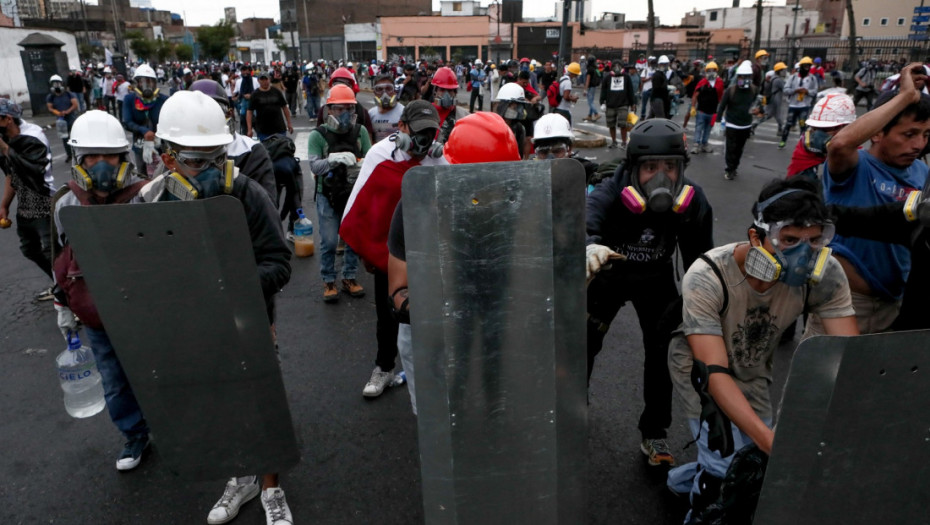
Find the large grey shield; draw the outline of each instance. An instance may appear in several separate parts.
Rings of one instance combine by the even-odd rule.
[[[485,523],[577,524],[585,522],[586,440],[586,355],[584,273],[584,169],[574,160],[549,162],[500,163],[414,168],[403,177],[403,204],[410,295],[423,493],[427,524]]]
[[[930,358],[927,353],[930,330],[846,338],[840,337],[817,337],[801,343],[793,359],[784,395],[773,447],[754,524],[821,524],[930,523],[925,497],[930,491],[930,419],[927,408],[930,401]]]
[[[241,202],[228,196],[200,201],[62,208],[61,218],[108,333],[154,435],[159,452],[171,470],[204,479],[282,471],[299,460],[292,423]]]

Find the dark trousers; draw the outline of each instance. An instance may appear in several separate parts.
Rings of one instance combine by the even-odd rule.
[[[659,328],[659,322],[669,305],[677,300],[678,294],[674,279],[672,265],[668,264],[657,271],[646,273],[632,273],[619,270],[602,270],[590,285],[587,292],[587,342],[588,376],[589,381],[596,355],[601,351],[604,338],[611,323],[623,305],[628,301],[633,303],[643,335],[644,361],[643,394],[645,405],[638,426],[643,438],[666,438],[666,429],[671,425],[672,397],[672,387],[668,366],[668,334],[662,334]]]
[[[277,190],[280,209],[280,220],[288,220],[287,231],[293,231],[293,226],[298,218],[297,209],[302,207],[302,178],[299,165],[293,157],[286,156],[273,161],[273,168]]]
[[[297,104],[297,91],[286,91],[285,95],[288,106],[292,116],[296,116]]]
[[[793,127],[796,121],[799,125],[799,134],[803,135],[806,129],[805,123],[811,107],[788,107],[787,120],[782,132],[781,139],[782,142],[786,142],[792,126]]]
[[[853,100],[854,106],[857,106],[859,102],[863,97],[866,98],[867,106],[867,111],[872,111],[873,105],[875,98],[875,90],[862,91],[857,89],[858,90],[854,90]]]
[[[376,270],[374,272],[376,313],[377,317],[376,332],[378,350],[375,363],[384,371],[393,370],[398,353],[397,341],[398,329],[398,324],[392,313],[390,293],[388,287],[388,277],[386,273]]]
[[[475,110],[475,102],[478,101],[478,110],[483,112],[483,95],[481,95],[481,88],[473,88],[470,95],[469,110],[472,114]]]
[[[36,264],[50,279],[52,278],[51,249],[51,240],[50,236],[51,218],[47,217],[30,219],[16,216],[17,233],[20,239],[20,250],[25,257]]]
[[[752,128],[738,129],[727,127],[725,130],[725,157],[726,171],[734,172],[738,169],[746,142],[752,132]]]

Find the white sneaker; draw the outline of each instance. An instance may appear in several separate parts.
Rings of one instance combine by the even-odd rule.
[[[252,483],[239,484],[236,478],[231,478],[227,483],[223,494],[211,510],[207,519],[208,524],[215,525],[229,522],[237,516],[241,505],[256,497],[260,491],[258,480],[256,476],[252,476]]]
[[[286,232],[286,240],[291,243],[295,243],[296,238],[295,234],[291,231]]]
[[[363,389],[363,396],[368,397],[377,397],[381,395],[385,388],[393,382],[394,378],[393,372],[385,372],[381,370],[379,366],[376,366],[373,371],[371,376],[368,382]]]
[[[284,491],[279,487],[266,489],[262,492],[261,499],[266,515],[266,525],[293,525],[292,515],[285,499]]]

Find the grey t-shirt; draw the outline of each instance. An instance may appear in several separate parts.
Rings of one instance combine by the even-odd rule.
[[[715,335],[723,337],[734,379],[758,416],[763,419],[773,417],[769,389],[772,379],[774,353],[779,343],[782,332],[802,314],[807,294],[808,311],[824,318],[836,318],[854,315],[847,279],[837,260],[831,256],[820,284],[792,287],[780,282],[762,294],[756,291],[748,284],[733,255],[734,249],[742,243],[733,243],[708,251],[707,256],[719,267],[728,288],[729,301],[726,311],[720,315],[724,297],[720,281],[708,264],[699,258],[691,266],[682,280],[683,308],[683,322],[672,338],[669,348],[669,369],[677,393],[689,418],[698,418],[701,410],[700,401],[691,383],[690,375],[694,356],[685,336],[692,335]]]
[[[569,76],[565,74],[559,81],[559,91],[562,96],[563,97],[558,106],[558,109],[561,109],[569,111],[572,109],[572,102],[564,96],[565,91],[571,92],[572,88],[572,82]]]

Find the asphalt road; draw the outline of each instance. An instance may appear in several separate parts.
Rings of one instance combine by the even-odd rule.
[[[365,273],[359,279],[370,293],[358,300],[343,294],[336,304],[323,304],[317,257],[294,259],[291,282],[277,298],[278,330],[283,374],[303,461],[281,479],[297,524],[415,524],[423,521],[416,427],[405,388],[392,388],[375,400],[365,400],[360,393],[370,374],[376,352],[373,282]],[[172,475],[163,465],[157,446],[137,470],[120,474],[113,466],[123,442],[105,412],[86,420],[71,419],[64,411],[53,358],[64,348],[51,302],[34,303],[33,293],[49,284],[45,276],[20,254],[15,228],[0,231],[0,365],[5,372],[0,447],[4,451],[0,472],[6,481],[0,493],[0,524],[204,524],[208,511],[222,492],[224,481],[195,482]],[[632,308],[626,307],[613,324],[591,380],[588,434],[590,469],[588,488],[589,524],[680,524],[685,506],[664,487],[664,470],[648,467],[639,449],[638,416],[642,406],[642,339]],[[737,180],[724,181],[721,140],[712,140],[716,152],[693,157],[686,173],[704,188],[714,208],[717,245],[745,238],[752,203],[764,183],[785,172],[792,148],[776,150],[775,123],[765,123],[747,145]],[[681,449],[691,439],[677,406],[669,441],[680,462],[694,459],[694,448]],[[69,175],[60,140],[49,130],[55,156],[55,183],[64,184]],[[264,523],[261,504],[253,502],[244,507],[235,523]],[[599,163],[621,154],[622,150],[584,149],[581,154]],[[783,380],[794,344],[788,344],[777,355],[778,377]],[[296,118],[298,144],[311,129],[305,115]],[[579,128],[607,135],[606,127],[597,124],[578,123]],[[586,114],[583,100],[574,109],[576,123]],[[311,190],[303,201],[315,223]]]

